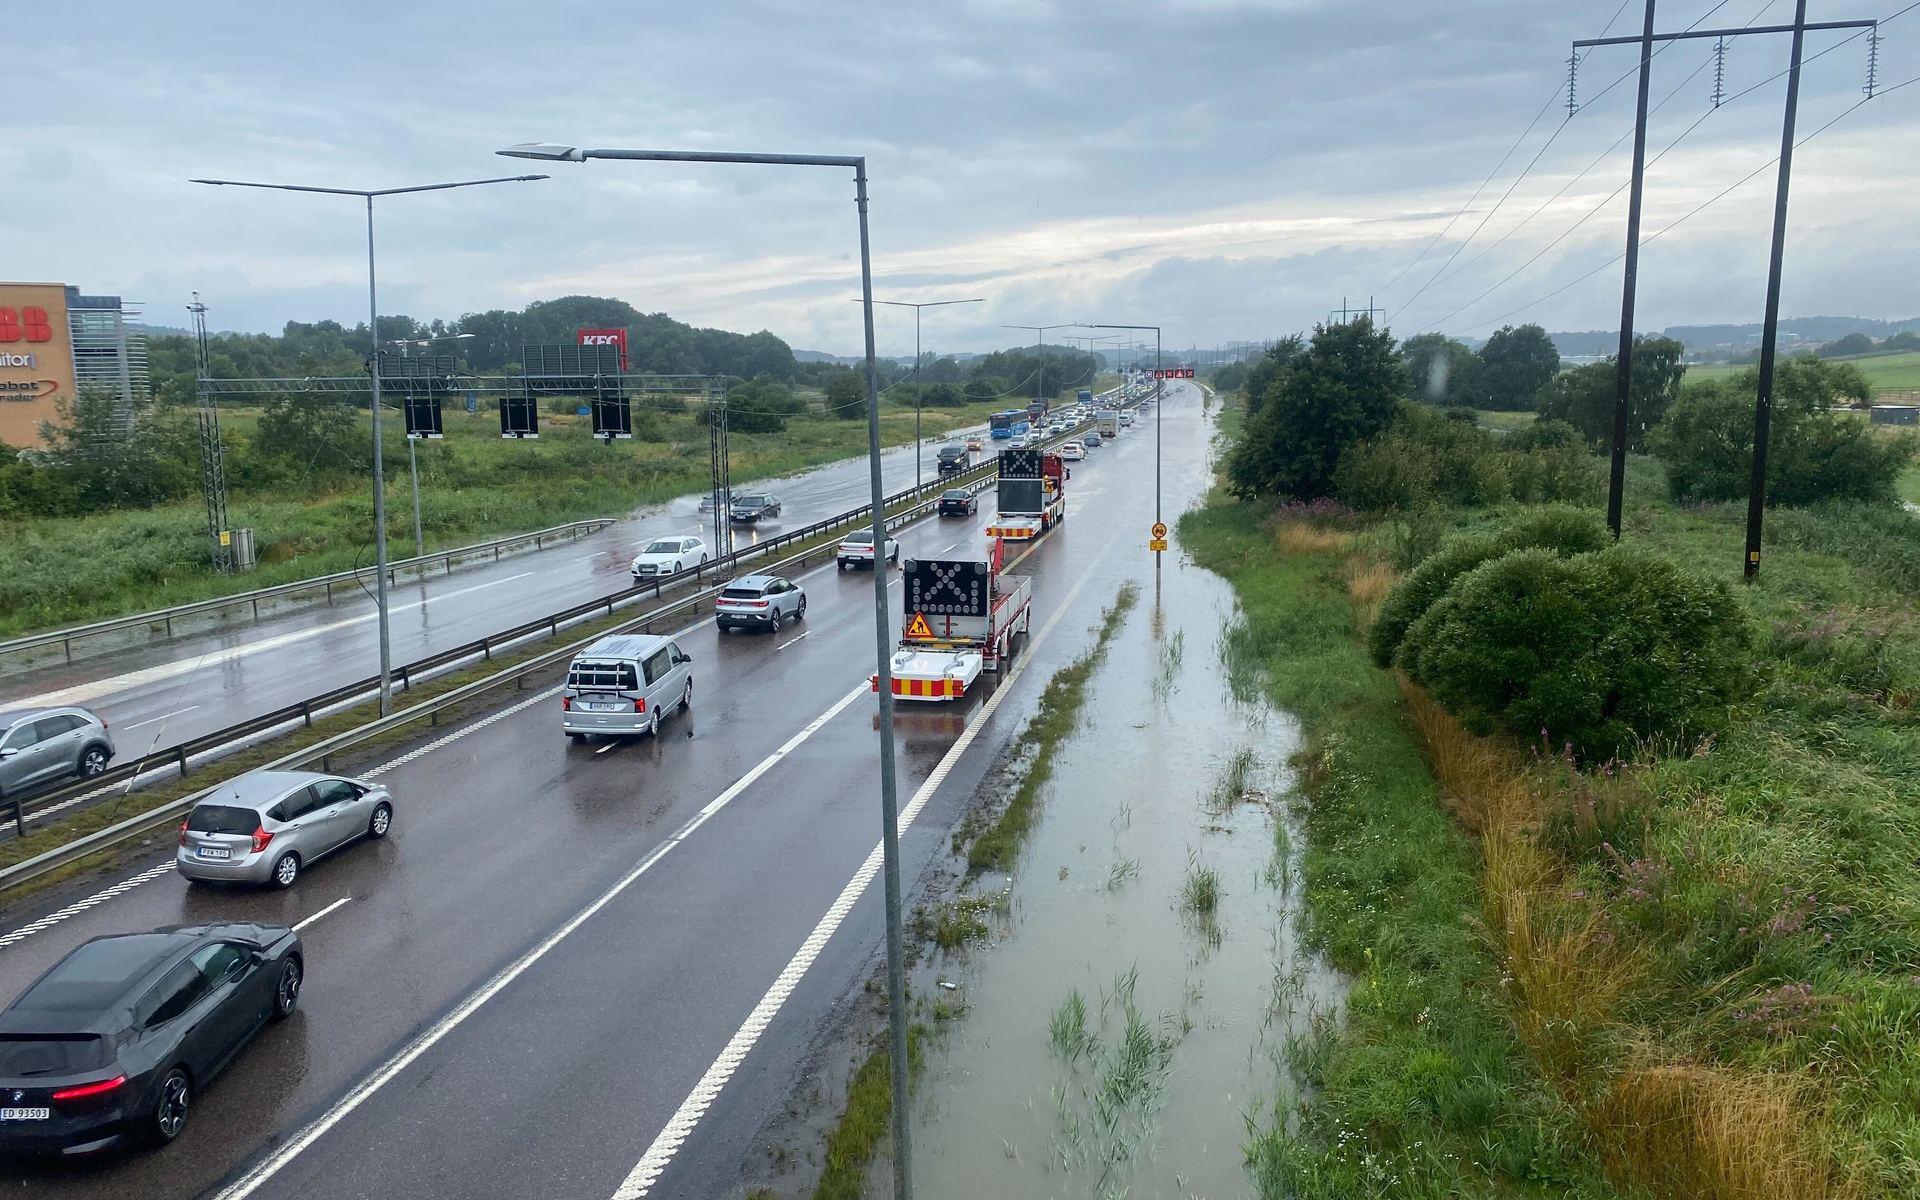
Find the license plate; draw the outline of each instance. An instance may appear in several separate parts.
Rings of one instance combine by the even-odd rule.
[[[624,707],[620,702],[614,701],[587,701],[581,706],[586,710],[596,712],[619,712]]]
[[[231,859],[231,850],[224,848],[218,848],[202,847],[197,850],[198,857],[209,859]]]
[[[46,1120],[50,1118],[50,1108],[44,1107],[8,1107],[0,1109],[0,1121]]]

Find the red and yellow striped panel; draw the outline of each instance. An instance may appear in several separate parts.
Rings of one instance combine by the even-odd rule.
[[[962,681],[954,679],[909,679],[895,676],[891,681],[893,695],[897,697],[921,699],[950,699],[965,695]],[[873,675],[869,677],[870,691],[878,692],[878,675]]]

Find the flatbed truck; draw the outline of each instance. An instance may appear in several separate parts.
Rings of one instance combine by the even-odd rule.
[[[908,561],[903,568],[903,637],[890,659],[891,693],[898,700],[938,702],[963,698],[982,673],[1006,671],[1030,636],[1032,584],[1030,577],[1003,574],[987,561],[921,559]],[[878,674],[870,675],[870,689],[879,692]]]

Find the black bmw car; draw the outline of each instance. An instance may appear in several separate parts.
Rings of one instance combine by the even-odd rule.
[[[180,1135],[197,1094],[269,1020],[289,1017],[296,1007],[303,978],[303,953],[299,937],[284,926],[226,923],[162,928],[153,932],[100,937],[84,943],[40,977],[0,1014],[0,1154],[85,1154],[134,1142],[161,1146]]]

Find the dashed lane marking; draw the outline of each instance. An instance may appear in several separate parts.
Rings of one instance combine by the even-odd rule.
[[[324,908],[298,922],[291,927],[294,932],[298,932],[349,903],[351,897],[341,897]]]
[[[513,982],[623,892],[710,819],[852,703],[869,693],[869,686],[863,681],[694,815],[604,893],[472,993],[360,1083],[323,1114],[242,1177],[218,1193],[217,1200],[245,1200],[294,1159]]]

